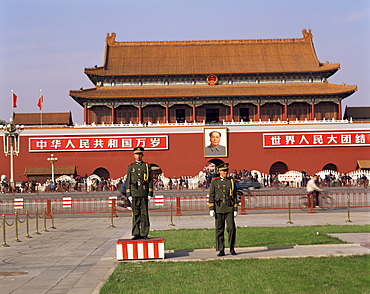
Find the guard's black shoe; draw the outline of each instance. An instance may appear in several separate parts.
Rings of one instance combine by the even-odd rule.
[[[237,254],[234,249],[230,249],[230,254],[233,255],[237,255]]]
[[[225,252],[223,251],[221,251],[216,255],[220,257],[221,256],[225,256]]]
[[[141,236],[139,235],[133,235],[135,236],[130,239],[132,240],[136,240],[141,239]]]
[[[142,236],[142,239],[149,239],[149,237],[147,236]]]

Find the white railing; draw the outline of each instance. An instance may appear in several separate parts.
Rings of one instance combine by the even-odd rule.
[[[323,120],[316,120],[318,119],[310,120],[298,120],[298,119],[291,121],[287,120],[287,121],[278,120],[274,121],[271,120],[265,121],[260,120],[256,121],[251,120],[249,121],[230,121],[232,122],[223,121],[219,123],[215,123],[215,125],[229,125],[227,126],[236,125],[258,125],[277,124],[286,125],[290,124],[294,125],[301,124],[331,124],[352,123],[352,119],[348,120],[347,119],[343,120],[330,119],[328,120],[324,118]],[[207,124],[204,120],[201,122],[188,122],[186,121],[182,123],[177,122],[173,123],[166,122],[166,123],[155,122],[139,123],[106,123],[98,124],[94,123],[88,124],[77,124],[77,123],[73,126],[74,128],[99,127],[141,127],[174,126],[199,126],[214,125],[208,122]]]

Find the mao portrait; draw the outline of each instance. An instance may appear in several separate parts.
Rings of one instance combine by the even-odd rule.
[[[207,157],[227,157],[227,132],[226,128],[216,128],[218,129],[205,128],[204,131],[204,147],[205,151],[204,156]]]

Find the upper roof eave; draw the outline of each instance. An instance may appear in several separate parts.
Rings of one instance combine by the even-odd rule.
[[[338,85],[326,83],[305,83],[295,84],[268,84],[228,85],[206,86],[141,86],[119,87],[101,87],[79,90],[70,90],[69,96],[82,99],[114,99],[137,98],[155,98],[178,97],[206,97],[259,96],[300,95],[298,96],[309,95],[337,94],[350,93],[357,91],[357,86],[353,85]]]
[[[102,76],[100,77],[114,76],[118,77],[127,76],[162,76],[179,75],[183,76],[196,75],[208,75],[212,74],[219,75],[224,75],[247,74],[292,74],[301,72],[302,73],[306,72],[309,73],[315,73],[326,72],[340,69],[340,64],[338,63],[336,64],[322,64],[319,68],[313,69],[308,69],[304,71],[298,71],[300,72],[294,71],[261,71],[229,72],[231,71],[225,72],[187,72],[177,73],[173,72],[173,73],[168,72],[164,73],[146,73],[124,72],[125,73],[119,72],[115,72],[106,70],[102,67],[98,68],[85,68],[84,73],[87,75]]]

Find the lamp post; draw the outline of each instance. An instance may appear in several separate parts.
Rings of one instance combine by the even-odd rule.
[[[55,157],[54,156],[52,153],[50,158],[47,158],[47,160],[51,163],[52,167],[52,182],[55,183],[55,179],[54,174],[55,176],[54,168],[54,164],[58,159],[59,158]]]
[[[16,155],[18,156],[19,152],[19,135],[22,130],[23,130],[24,126],[15,125],[12,118],[10,118],[9,123],[3,126],[4,138],[4,152],[6,156],[10,155],[10,178],[9,183],[12,191],[14,191],[15,186],[14,177],[14,160],[13,156]]]

